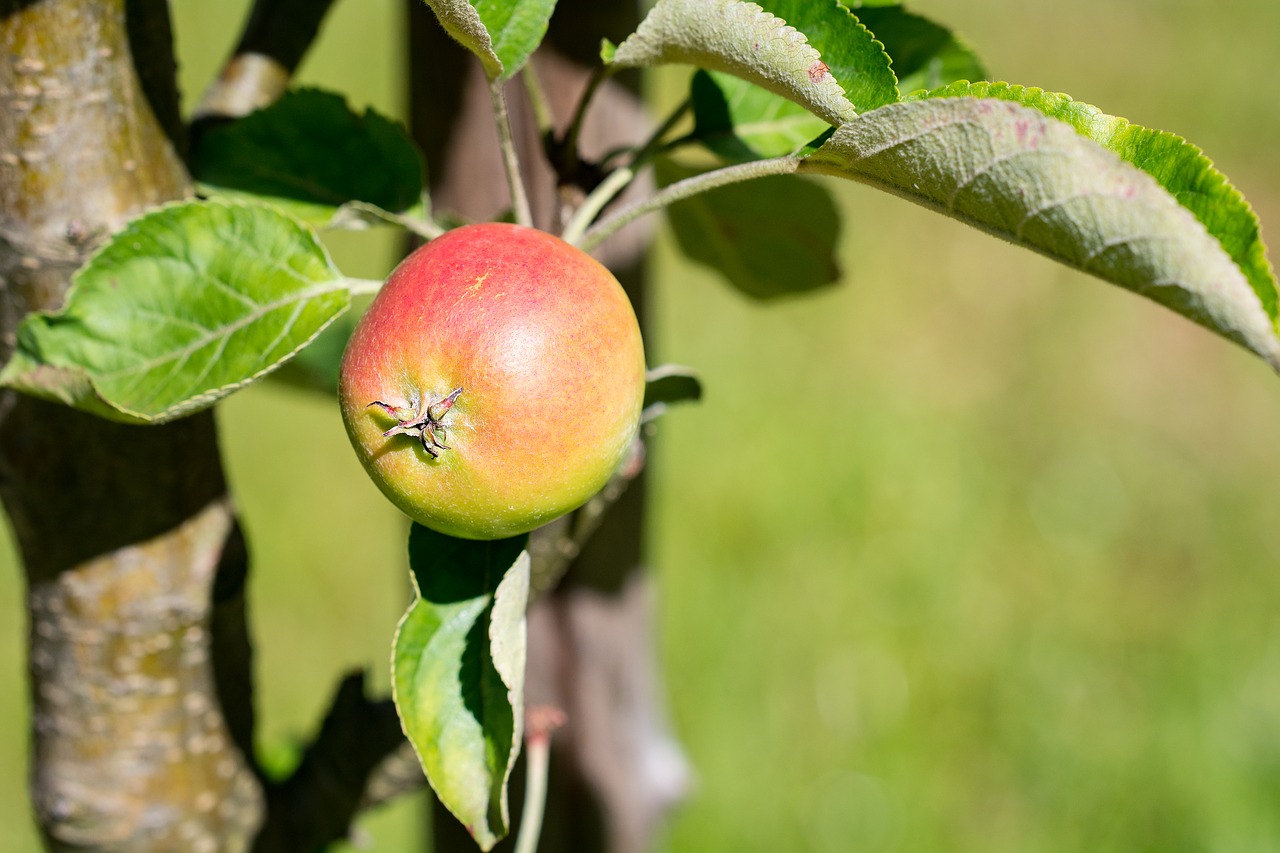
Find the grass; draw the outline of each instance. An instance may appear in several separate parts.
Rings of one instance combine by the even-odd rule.
[[[841,187],[843,285],[821,294],[764,308],[728,292],[713,275],[684,265],[664,238],[655,257],[655,339],[663,359],[697,366],[708,388],[705,403],[673,412],[661,426],[650,555],[661,597],[661,652],[675,727],[698,772],[698,787],[662,842],[666,850],[963,851],[1280,851],[1280,525],[1276,525],[1280,385],[1262,362],[1153,305],[868,189]],[[229,468],[255,552],[253,623],[258,640],[263,752],[282,762],[310,730],[340,669],[369,665],[382,685],[391,630],[404,602],[403,525],[356,469],[331,403],[265,384],[235,396],[220,413]],[[918,10],[957,24],[981,49],[996,77],[1067,92],[1137,122],[1180,132],[1207,150],[1257,207],[1265,228],[1280,221],[1280,181],[1273,164],[1280,133],[1280,102],[1257,93],[1280,69],[1274,49],[1280,10],[1258,1],[1198,6],[1170,0],[1137,0],[1120,8],[1095,0],[1062,6],[922,0]],[[0,567],[0,767],[0,850],[36,850],[24,800],[25,721],[19,572]],[[396,108],[395,3],[340,4],[306,77],[338,86],[357,68],[355,102]],[[188,1],[177,5],[189,92],[215,63],[236,16]],[[371,824],[372,850],[407,851],[417,830],[413,803]],[[348,242],[335,249],[355,275],[380,276],[385,257]]]

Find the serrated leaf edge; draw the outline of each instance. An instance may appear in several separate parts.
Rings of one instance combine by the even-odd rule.
[[[1176,201],[1198,221],[1231,258],[1261,302],[1264,310],[1280,332],[1280,286],[1268,257],[1259,219],[1249,201],[1212,162],[1203,149],[1177,134],[1136,124],[1122,117],[1109,114],[1097,107],[1062,93],[1006,82],[956,81],[938,89],[916,92],[904,100],[917,101],[959,97],[984,97],[1018,103],[1070,127],[1085,138],[1091,140],[1152,177]],[[1250,270],[1241,265],[1195,210],[1183,204],[1177,193],[1170,192],[1153,173],[1142,164],[1131,162],[1107,143],[1131,129],[1147,132],[1187,149],[1192,156],[1203,161],[1209,180],[1223,189],[1232,202],[1239,204],[1254,230],[1254,239],[1246,253],[1251,261],[1260,264],[1263,280],[1255,280]],[[1059,99],[1066,109],[1075,108],[1088,115],[1090,120],[1108,122],[1108,138],[1104,140],[1092,136],[1073,124],[1042,110],[1035,104],[1026,100],[1042,97]],[[1258,292],[1263,285],[1266,292]]]
[[[749,0],[659,0],[636,30],[614,49],[612,64],[618,67],[638,67],[664,63],[689,63],[735,75],[800,104],[833,125],[849,121],[859,114],[839,83],[830,73],[825,73],[820,54],[801,31]],[[694,43],[691,39],[705,38],[707,34],[693,25],[707,18],[725,19],[746,29],[756,28],[768,33],[769,38],[786,40],[800,52],[806,71],[784,70],[785,76],[769,76],[768,69],[751,60],[761,43],[754,39],[751,48],[732,56],[714,49],[711,42]],[[682,4],[686,11],[671,11]]]
[[[0,372],[0,386],[11,387],[31,395],[54,400],[104,417],[117,412],[124,423],[160,425],[194,413],[271,373],[291,359],[345,312],[350,306],[349,290],[344,286],[318,285],[314,292],[305,291],[295,295],[307,298],[339,291],[347,291],[346,304],[300,344],[275,363],[238,382],[216,388],[187,399],[155,415],[143,414],[113,402],[104,396],[91,375],[81,368],[31,359],[19,345]],[[152,217],[180,208],[214,205],[233,208],[266,208],[296,224],[319,251],[330,269],[337,271],[327,250],[309,226],[277,207],[266,202],[241,202],[217,198],[213,199],[181,199],[150,208],[131,220],[118,232],[91,253],[73,275],[64,299],[64,305],[69,304],[80,285],[81,273],[115,243],[128,237],[141,224]],[[42,393],[39,385],[19,384],[20,377],[32,373],[38,367],[47,367],[78,378],[92,391],[93,397],[103,408],[78,406],[58,395]],[[15,371],[11,369],[23,359],[29,360],[36,366],[24,373],[15,375]],[[29,316],[54,317],[64,309],[34,311]],[[347,278],[337,277],[333,282],[346,282]],[[21,342],[21,325],[18,334]]]
[[[1253,298],[1260,317],[1267,319],[1265,336],[1257,323],[1251,322],[1242,327],[1232,324],[1210,325],[1183,312],[1177,312],[1232,340],[1260,356],[1280,373],[1280,338],[1276,333],[1275,324],[1240,268],[1221,244],[1189,210],[1181,205],[1154,177],[1083,134],[1067,123],[1019,102],[1006,99],[984,99],[971,97],[957,100],[988,101],[1022,111],[1054,125],[1062,125],[1105,155],[1150,183],[1151,187],[1167,198],[1170,205],[1186,217],[1186,224],[1198,229],[1220,253],[1227,267],[1239,276],[1240,298]],[[1011,235],[987,223],[956,212],[949,205],[886,183],[879,182],[855,170],[834,168],[830,162],[824,163],[822,149],[800,163],[800,173],[824,174],[853,179],[884,190],[954,218],[1001,239],[1009,240]],[[1097,273],[1034,244],[1018,241],[1019,245],[1092,275]],[[861,159],[917,139],[943,125],[927,128],[915,136],[898,139],[878,151],[863,155]],[[859,121],[872,119],[880,111],[907,107],[925,99],[913,99],[884,107],[860,117]],[[1150,296],[1162,283],[1153,283],[1149,289],[1124,288]],[[960,189],[972,183],[972,175],[970,180],[959,184]]]

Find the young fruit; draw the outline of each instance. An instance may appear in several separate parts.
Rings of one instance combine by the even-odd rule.
[[[635,437],[644,391],[644,355],[638,324],[626,293],[606,269],[582,251],[545,232],[516,225],[491,223],[456,228],[414,252],[394,271],[356,327],[343,358],[338,387],[346,430],[364,467],[385,495],[406,514],[431,529],[464,538],[489,539],[524,533],[581,505],[607,482]]]

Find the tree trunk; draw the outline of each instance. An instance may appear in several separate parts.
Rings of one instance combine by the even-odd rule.
[[[261,818],[261,788],[245,756],[252,725],[242,591],[247,556],[222,477],[213,418],[208,412],[165,427],[125,427],[5,391],[0,397],[0,490],[25,568],[30,616],[29,662],[33,710],[32,792],[39,826],[51,850],[138,851],[246,850]],[[186,195],[190,183],[183,165],[167,6],[160,0],[0,0],[0,263],[0,331],[5,359],[15,346],[17,325],[26,312],[59,307],[71,274],[98,242],[143,208]]]

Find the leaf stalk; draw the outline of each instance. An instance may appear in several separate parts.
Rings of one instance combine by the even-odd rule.
[[[650,197],[632,204],[593,226],[570,241],[567,228],[565,239],[586,251],[590,251],[619,230],[641,216],[660,209],[673,203],[716,188],[757,178],[795,173],[802,159],[794,154],[730,166],[696,175],[669,185]]]
[[[490,92],[505,172],[507,177],[515,221],[519,224],[532,227],[533,219],[528,198],[521,175],[519,161],[515,145],[505,93],[502,81],[496,79],[490,82]]]

